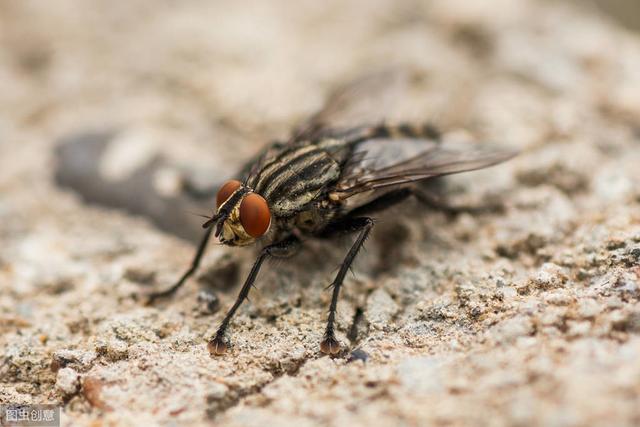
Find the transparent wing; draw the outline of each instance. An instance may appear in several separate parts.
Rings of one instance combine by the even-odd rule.
[[[272,143],[259,153],[241,169],[238,175],[240,179],[245,180],[252,175],[271,159],[292,146],[310,143],[322,137],[340,135],[349,130],[357,131],[370,125],[382,123],[385,119],[389,117],[401,98],[402,93],[408,89],[411,73],[405,69],[395,68],[389,68],[366,75],[339,87],[329,94],[323,108],[295,129],[288,141]]]
[[[336,186],[333,193],[338,200],[345,200],[358,194],[396,187],[430,178],[485,168],[505,161],[515,156],[516,151],[476,143],[421,140],[392,140],[378,139],[362,143],[354,154],[345,172]]]
[[[409,87],[411,74],[407,69],[390,68],[364,76],[339,87],[329,95],[324,107],[297,128],[291,138],[292,142],[316,139],[328,131],[345,129],[353,127],[381,123],[390,117],[402,95]]]

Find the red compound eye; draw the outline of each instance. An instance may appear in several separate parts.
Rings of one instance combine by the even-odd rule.
[[[263,197],[255,193],[251,193],[244,198],[240,206],[240,221],[246,233],[255,238],[258,238],[264,235],[268,230],[271,220],[271,216],[267,202]]]
[[[230,180],[223,185],[220,189],[217,194],[217,206],[218,208],[231,197],[232,194],[242,185],[239,181],[235,180]]]

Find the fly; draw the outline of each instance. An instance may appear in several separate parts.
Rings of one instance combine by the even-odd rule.
[[[211,355],[223,355],[229,347],[227,331],[235,313],[247,297],[264,261],[270,257],[289,258],[301,247],[300,237],[326,238],[346,234],[354,235],[355,239],[331,285],[332,295],[324,336],[319,346],[322,353],[333,355],[339,353],[341,346],[335,335],[335,319],[339,296],[346,274],[375,225],[372,214],[413,196],[423,201],[434,200],[416,183],[436,177],[484,168],[510,159],[516,152],[477,144],[463,144],[446,141],[431,125],[387,124],[379,118],[369,124],[339,124],[348,114],[349,109],[360,101],[379,106],[384,103],[373,91],[390,80],[402,81],[398,74],[385,72],[357,82],[331,96],[325,108],[315,115],[286,142],[270,144],[243,168],[236,178],[228,181],[217,192],[217,204],[214,214],[203,226],[206,230],[190,267],[170,289],[152,295],[150,300],[174,294],[197,269],[212,235],[223,244],[230,246],[249,246],[260,242],[263,246],[233,305],[228,311],[208,345]]]

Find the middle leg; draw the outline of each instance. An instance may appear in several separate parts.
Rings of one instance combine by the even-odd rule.
[[[290,236],[282,241],[263,248],[253,266],[234,304],[228,312],[218,328],[216,333],[208,343],[208,348],[211,355],[221,355],[225,353],[228,347],[228,343],[225,337],[226,331],[235,313],[248,296],[249,292],[255,281],[263,262],[269,257],[286,258],[293,256],[300,247],[300,240],[294,236]]]
[[[332,355],[337,354],[340,350],[340,345],[335,336],[335,331],[334,326],[337,306],[340,290],[343,283],[344,279],[354,260],[367,238],[373,228],[374,222],[371,218],[365,217],[358,217],[356,218],[348,218],[330,226],[322,235],[325,236],[337,234],[354,233],[359,232],[358,236],[342,263],[338,272],[331,286],[333,289],[326,329],[323,340],[320,345],[320,348],[323,353]]]

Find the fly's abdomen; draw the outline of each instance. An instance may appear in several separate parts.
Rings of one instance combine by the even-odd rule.
[[[360,143],[367,140],[378,139],[414,139],[439,140],[441,136],[438,130],[433,126],[427,123],[423,124],[413,124],[409,123],[389,124],[384,123],[373,126],[364,126],[351,129],[338,135],[345,143],[351,145]]]

